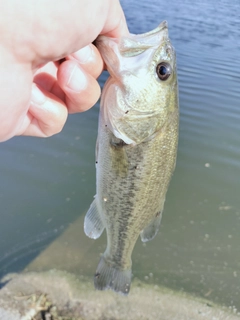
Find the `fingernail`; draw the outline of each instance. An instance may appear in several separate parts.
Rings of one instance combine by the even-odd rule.
[[[34,84],[32,87],[31,97],[31,101],[37,104],[42,104],[46,101],[46,97],[45,96],[37,86],[37,85]]]
[[[83,47],[83,48],[76,52],[72,54],[73,57],[79,61],[79,63],[83,64],[87,62],[88,62],[88,60],[92,57],[93,53],[91,52],[93,52],[92,47],[88,45],[88,46]]]
[[[87,79],[85,75],[81,69],[76,65],[75,65],[73,69],[71,74],[67,83],[67,85],[71,90],[79,92],[87,87]]]

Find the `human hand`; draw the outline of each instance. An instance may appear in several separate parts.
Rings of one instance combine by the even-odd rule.
[[[50,136],[61,131],[66,121],[68,113],[82,112],[88,109],[96,103],[100,94],[100,88],[96,80],[103,68],[103,62],[99,53],[95,46],[91,44],[99,34],[103,34],[116,37],[128,34],[125,18],[118,0],[41,0],[37,1],[33,0],[21,1],[16,0],[0,1],[1,5],[0,36],[0,141],[6,140],[16,135],[27,135],[43,137]]]

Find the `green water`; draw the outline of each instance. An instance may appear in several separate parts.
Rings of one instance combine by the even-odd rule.
[[[170,37],[177,51],[181,115],[179,147],[177,165],[168,193],[160,232],[154,240],[144,245],[139,240],[133,254],[133,276],[152,285],[157,284],[205,298],[226,306],[235,306],[240,310],[240,174],[240,116],[239,112],[240,102],[240,45],[239,16],[240,4],[238,0],[229,1],[172,1],[170,5],[165,1],[146,2],[134,0],[124,0],[122,3],[131,32],[139,33],[151,30],[165,19],[169,22]],[[54,266],[87,276],[93,276],[99,258],[99,254],[104,251],[106,240],[105,236],[96,241],[89,240],[83,233],[83,217],[89,206],[95,193],[95,175],[94,158],[97,129],[98,105],[87,112],[79,115],[70,116],[66,126],[61,134],[46,140],[33,138],[19,137],[0,145],[0,170],[1,174],[0,197],[0,276],[10,272],[19,272],[43,255],[46,262],[38,268],[46,269]],[[55,242],[59,243],[59,256],[57,261],[50,248]],[[100,78],[101,85],[105,82],[106,74]],[[75,261],[73,257],[77,251],[79,255]]]

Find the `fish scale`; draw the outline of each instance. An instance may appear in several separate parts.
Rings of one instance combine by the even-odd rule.
[[[110,289],[123,294],[128,294],[131,284],[132,264],[131,255],[139,235],[144,242],[153,239],[159,230],[167,189],[175,167],[177,151],[179,114],[178,109],[178,93],[175,52],[168,37],[167,23],[163,22],[159,27],[152,31],[141,35],[130,35],[130,38],[116,39],[101,36],[95,41],[111,76],[104,87],[101,99],[98,132],[96,162],[97,194],[85,217],[84,226],[85,234],[94,239],[98,238],[105,228],[107,233],[107,247],[99,262],[94,279],[95,287],[100,290]]]

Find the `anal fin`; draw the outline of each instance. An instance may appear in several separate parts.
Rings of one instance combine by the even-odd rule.
[[[142,230],[140,234],[142,242],[146,242],[151,240],[155,237],[159,230],[161,221],[162,213],[161,211],[157,213],[157,214],[149,224],[149,225]]]
[[[105,228],[101,218],[100,213],[98,208],[96,199],[95,198],[86,214],[84,221],[84,231],[87,236],[93,239],[96,239],[100,237],[104,229]]]

